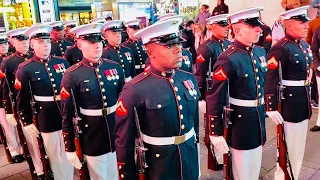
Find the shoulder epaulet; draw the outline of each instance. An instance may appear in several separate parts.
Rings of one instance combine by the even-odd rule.
[[[191,74],[192,75],[192,73],[190,73],[190,72],[179,69],[176,70],[184,73]]]
[[[286,44],[289,40],[288,38],[284,37],[282,39],[278,41],[275,45],[278,44],[282,46]]]
[[[228,46],[230,47],[226,49],[226,51],[222,52],[228,55],[226,56],[229,56],[235,52],[237,48],[236,47],[235,45],[230,45],[232,46]]]
[[[3,58],[3,61],[6,61],[14,57],[15,54],[11,54]]]
[[[67,47],[67,49],[71,49],[75,47],[76,45],[74,43],[74,45]]]
[[[23,67],[28,64],[32,62],[33,60],[33,58],[31,58],[23,62],[18,65],[19,68]]]
[[[132,49],[128,47],[121,44],[119,45],[125,48],[130,49]]]
[[[75,70],[79,68],[80,66],[81,68],[82,62],[79,62],[75,64],[70,67],[66,70],[66,73],[70,73]]]
[[[130,81],[132,84],[136,84],[140,82],[146,78],[151,74],[150,70],[146,71],[136,76]]]
[[[105,58],[102,58],[103,61],[114,64],[120,64],[116,62]]]
[[[121,45],[125,46],[125,45],[129,43],[129,40],[126,41],[120,44]]]
[[[58,56],[56,56],[52,55],[52,57],[57,59],[60,60],[67,61],[64,57]]]

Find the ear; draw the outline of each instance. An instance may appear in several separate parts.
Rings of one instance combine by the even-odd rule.
[[[81,50],[81,46],[82,48],[81,44],[82,44],[80,39],[78,39],[76,44],[79,49]]]
[[[34,43],[33,45],[34,41],[32,38],[29,43],[30,43],[30,46],[33,50],[34,48]]]

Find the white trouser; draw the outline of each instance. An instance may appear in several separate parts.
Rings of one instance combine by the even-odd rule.
[[[25,139],[30,153],[31,158],[35,168],[36,174],[39,175],[43,174],[43,168],[42,163],[40,157],[40,153],[38,145],[37,138],[35,138],[31,137],[27,131],[26,132],[24,128],[22,128]]]
[[[230,149],[231,153],[232,165],[234,180],[258,180],[259,178],[260,171],[262,159],[262,146],[257,147],[257,148],[249,150],[239,150],[231,148]]]
[[[297,123],[293,123],[284,121],[284,130],[289,157],[294,177],[294,179],[298,179],[301,167],[302,167],[303,159],[304,156],[306,139],[308,126],[308,120],[304,120],[304,121]],[[275,180],[282,180],[284,179],[284,175],[283,171],[279,167],[277,162],[277,169],[275,173]],[[288,167],[288,171],[290,175],[290,171]]]
[[[118,174],[117,163],[116,152],[111,153],[110,151],[109,153],[98,156],[90,156],[84,155],[85,159],[86,159],[90,176],[91,180],[118,180]]]
[[[319,99],[318,104],[320,101],[320,77],[316,76],[317,85],[318,89],[318,96],[319,94],[318,101]],[[318,126],[320,126],[320,112],[319,114],[320,110],[320,105],[318,111],[318,116],[316,124]]]
[[[74,167],[71,165],[66,156],[64,143],[62,135],[62,130],[61,130],[53,132],[47,133],[45,133],[41,132],[41,133],[43,140],[45,149],[49,159],[50,165],[54,175],[54,179],[61,180],[71,180],[73,179],[74,171]]]
[[[12,157],[16,156],[17,155],[22,154],[22,150],[20,146],[19,145],[19,141],[18,134],[15,127],[10,124],[6,119],[6,116],[4,108],[0,108],[0,122],[3,128],[9,150]]]

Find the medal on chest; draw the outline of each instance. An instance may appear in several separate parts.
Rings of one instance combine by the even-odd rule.
[[[109,70],[105,70],[104,73],[107,78],[108,81],[114,80],[118,80],[119,78],[119,77],[118,73],[116,69],[111,69]]]
[[[187,81],[183,81],[184,85],[188,91],[191,96],[196,95],[197,95],[197,91],[194,89],[194,85],[192,81],[190,80],[185,80]]]

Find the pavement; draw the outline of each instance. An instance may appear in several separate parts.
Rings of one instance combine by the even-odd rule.
[[[308,131],[306,146],[303,165],[301,170],[300,175],[298,180],[320,180],[320,132],[312,132]],[[273,175],[275,171],[276,153],[276,126],[268,117],[266,121],[267,137],[267,142],[263,148],[263,157],[259,180],[274,180]],[[3,145],[0,145],[0,179],[11,180],[32,180],[29,172],[27,163],[25,162],[18,164],[8,164],[4,151]],[[202,141],[201,143],[201,155],[200,153],[201,161],[201,175],[200,180],[223,180],[222,171],[215,172],[207,169],[207,149]],[[318,113],[318,110],[313,110],[313,115],[309,123],[309,129],[315,125]],[[200,136],[202,140],[204,134],[203,123],[203,119],[200,119]],[[80,180],[78,175],[78,171],[75,172],[74,180]]]

